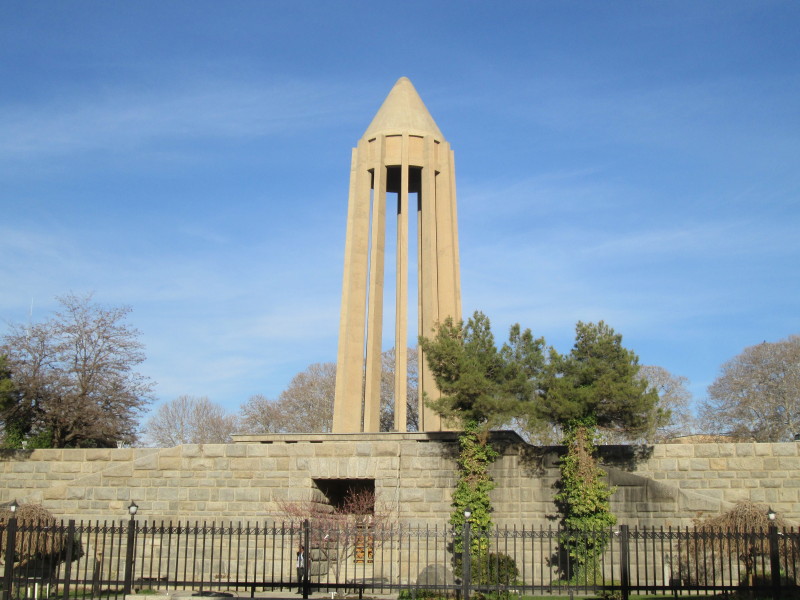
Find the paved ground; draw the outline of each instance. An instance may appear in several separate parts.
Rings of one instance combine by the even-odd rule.
[[[126,600],[185,600],[201,598],[193,595],[198,592],[192,590],[171,590],[162,592],[149,594],[134,594],[126,596]],[[258,599],[281,600],[302,600],[302,594],[292,593],[286,590],[270,591],[263,591],[257,590],[252,598]],[[358,594],[337,595],[329,593],[315,592],[308,597],[312,600],[352,600],[358,600]],[[364,593],[363,600],[393,600],[397,598],[397,594],[384,594]],[[240,590],[238,591],[224,591],[225,597],[242,598],[251,598],[250,590]],[[214,600],[213,591],[202,597]],[[215,596],[221,599],[222,596]]]

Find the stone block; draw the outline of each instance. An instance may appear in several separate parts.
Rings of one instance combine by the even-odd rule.
[[[160,501],[152,501],[151,504],[151,510],[156,514],[160,514],[164,515],[169,513],[170,506],[170,502]],[[167,522],[169,521],[168,517],[167,519],[163,519]]]
[[[261,463],[261,459],[250,457],[246,458],[240,457],[229,458],[229,467],[231,471],[251,473],[259,470]]]
[[[400,454],[399,444],[395,443],[385,443],[376,443],[373,451],[373,456],[386,457],[398,457]]]
[[[652,450],[651,459],[656,459],[665,457],[667,454],[667,449],[666,445],[662,444],[656,444],[652,446]]]
[[[230,458],[239,457],[243,457],[247,455],[247,445],[243,444],[229,444],[225,446],[225,456]]]
[[[351,446],[342,444],[343,445],[336,445],[331,449],[329,449],[332,457],[349,457],[353,455],[353,450]]]
[[[694,472],[701,471],[705,471],[709,470],[709,459],[704,459],[697,458],[689,460],[689,469]]]
[[[234,497],[236,502],[260,502],[260,490],[253,488],[240,488],[235,490]]]
[[[111,460],[111,449],[106,449],[97,448],[93,449],[86,449],[84,461],[102,461],[107,462]]]
[[[431,488],[424,491],[424,496],[425,502],[432,503],[439,503],[445,501],[444,494],[444,490],[437,488]]]
[[[399,457],[393,456],[384,456],[377,458],[373,459],[374,461],[376,471],[390,472],[398,470],[400,458]]]
[[[190,515],[194,514],[196,515],[198,511],[198,507],[197,503],[188,501],[179,501],[178,504],[178,511],[185,515]]]
[[[772,456],[774,452],[773,448],[774,444],[758,443],[754,443],[754,451],[756,456]]]
[[[374,473],[376,462],[368,458],[364,457],[357,460],[357,478],[374,478]]]
[[[226,452],[226,444],[204,444],[200,446],[201,450],[204,456],[213,458],[225,456]]]
[[[203,456],[202,446],[195,444],[185,444],[180,446],[181,450],[181,456],[187,458],[192,458],[199,457]]]
[[[781,457],[777,459],[776,473],[773,473],[773,476],[780,474],[787,477],[797,477],[800,472],[800,457],[790,457]]]
[[[137,470],[159,470],[159,458],[157,454],[150,454],[152,455],[145,456],[136,460],[133,467]]]
[[[798,448],[800,448],[800,443],[796,442],[789,442],[785,443],[778,443],[772,444],[773,456],[787,457],[794,456],[798,456],[799,453]]]
[[[694,494],[686,494],[681,500],[681,508],[691,511],[697,511],[718,512],[720,505],[718,500]]]
[[[286,444],[287,452],[287,456],[302,457],[312,457],[315,455],[315,451],[310,444],[304,443],[293,443],[289,444]]]
[[[133,476],[133,463],[122,463],[106,470],[101,473],[104,478],[127,478]]]
[[[758,457],[737,457],[735,458],[731,458],[729,462],[729,468],[740,473],[761,470],[763,466],[763,459]]]
[[[213,460],[206,457],[195,457],[193,458],[185,459],[183,462],[183,469],[203,473],[213,469]]]
[[[762,468],[767,471],[773,472],[778,469],[778,458],[772,457],[764,457],[762,464]]]
[[[213,469],[215,473],[224,472],[230,472],[230,459],[223,457],[213,458]]]
[[[180,470],[181,466],[181,458],[174,456],[168,456],[158,455],[158,469],[162,471],[166,477],[166,472],[176,471]]]
[[[354,453],[352,453],[356,456],[372,456],[373,444],[370,442],[355,443]]]
[[[279,444],[246,444],[246,456],[256,458],[270,456],[274,457],[283,456],[288,456],[288,450],[286,444]]]
[[[736,456],[739,457],[755,456],[755,445],[752,443],[735,443]]]
[[[83,487],[67,487],[64,496],[65,500],[81,500],[86,499],[87,495],[87,490]]]
[[[718,456],[723,457],[731,457],[736,455],[736,445],[732,443],[723,443],[717,444],[718,452]]]
[[[695,451],[694,455],[698,458],[710,458],[719,456],[719,446],[716,444],[697,444],[695,447]]]
[[[116,499],[116,489],[112,488],[97,487],[92,489],[93,493],[93,498],[96,500],[108,501],[112,501]]]
[[[415,488],[401,488],[399,492],[399,501],[402,503],[419,502],[423,502],[425,499],[423,490],[413,489]]]
[[[158,500],[163,501],[175,501],[184,500],[187,496],[189,490],[185,490],[181,488],[170,487],[172,488],[159,488],[157,494]]]
[[[666,446],[666,456],[672,458],[689,458],[694,456],[694,447],[690,444],[671,444]]]
[[[717,472],[727,470],[728,465],[728,461],[724,458],[710,458],[709,461],[709,468],[712,470]]]
[[[678,468],[678,463],[677,459],[673,458],[668,458],[658,461],[655,470],[657,472],[672,471],[676,471]]]

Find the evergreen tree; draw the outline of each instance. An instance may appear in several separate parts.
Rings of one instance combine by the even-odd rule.
[[[456,322],[449,318],[437,328],[432,339],[420,337],[420,344],[441,394],[439,400],[427,401],[428,405],[445,418],[465,428],[469,425],[487,429],[502,426],[529,410],[535,387],[535,382],[544,364],[544,338],[535,339],[529,330],[522,331],[518,324],[511,328],[508,342],[498,351],[488,318],[482,312],[476,312],[469,320]]]
[[[658,400],[657,391],[648,388],[647,381],[638,377],[639,369],[638,358],[636,354],[622,346],[622,336],[601,320],[598,324],[579,322],[576,326],[576,341],[569,354],[561,355],[551,348],[548,363],[539,384],[539,400],[533,407],[540,416],[564,428],[569,428],[571,423],[591,417],[597,426],[608,429],[621,429],[632,435],[646,431],[651,423]]]
[[[487,533],[492,527],[490,492],[494,487],[488,468],[498,455],[489,442],[489,428],[502,426],[527,411],[533,395],[536,379],[544,364],[543,339],[535,339],[529,330],[522,331],[518,324],[511,328],[509,340],[499,351],[496,347],[489,320],[483,313],[476,312],[467,322],[448,319],[437,328],[432,339],[420,338],[420,343],[441,394],[440,399],[427,402],[442,417],[459,424],[463,431],[459,438],[458,479],[453,495],[451,522],[455,530],[453,549],[457,556],[464,551],[469,552],[475,565],[486,565],[488,553]],[[475,533],[469,548],[464,548],[461,536],[466,508],[471,511],[470,526]],[[456,568],[460,569],[460,561],[456,560]]]
[[[604,530],[615,522],[609,502],[612,491],[603,479],[605,474],[597,464],[594,445],[598,427],[620,430],[632,435],[649,430],[657,413],[658,394],[639,376],[638,355],[622,346],[622,336],[602,321],[596,324],[579,322],[576,327],[576,341],[570,353],[562,356],[551,348],[549,361],[539,385],[540,401],[533,407],[539,414],[560,426],[564,432],[567,454],[561,462],[561,477],[556,501],[563,518],[562,550],[569,555],[571,568],[567,574],[572,579],[591,584],[599,574],[599,561],[608,539]]]
[[[31,416],[23,408],[20,395],[12,378],[12,373],[8,365],[7,357],[0,353],[0,413],[3,423],[3,433],[2,446],[8,448],[20,448],[22,441],[31,428]]]

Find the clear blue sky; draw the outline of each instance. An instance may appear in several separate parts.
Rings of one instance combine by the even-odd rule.
[[[100,303],[133,307],[130,323],[140,330],[149,357],[142,370],[156,381],[160,401],[182,394],[205,395],[233,411],[256,392],[276,398],[294,374],[313,362],[335,361],[350,153],[397,78],[408,75],[456,153],[464,310],[489,314],[498,338],[517,320],[563,352],[570,348],[576,321],[606,320],[642,360],[688,378],[698,401],[722,364],[750,345],[800,332],[800,2],[746,2],[322,1],[2,1],[0,12],[0,324],[47,318],[58,294],[91,292]]]

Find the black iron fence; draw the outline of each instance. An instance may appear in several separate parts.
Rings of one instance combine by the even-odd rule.
[[[411,598],[439,595],[468,599],[478,593],[488,597],[613,594],[624,599],[633,594],[689,595],[756,591],[760,597],[795,598],[800,577],[800,534],[796,530],[734,531],[691,529],[640,529],[623,526],[601,532],[568,532],[552,528],[508,527],[481,534],[468,528],[457,532],[450,527],[380,526],[334,526],[305,521],[301,523],[227,523],[74,522],[47,526],[13,520],[0,524],[3,560],[2,600],[115,597],[141,590],[235,591],[253,596],[268,590],[299,591],[305,596],[319,592],[402,594]],[[457,536],[474,550],[468,554],[454,551]],[[298,558],[301,544],[307,550]]]

